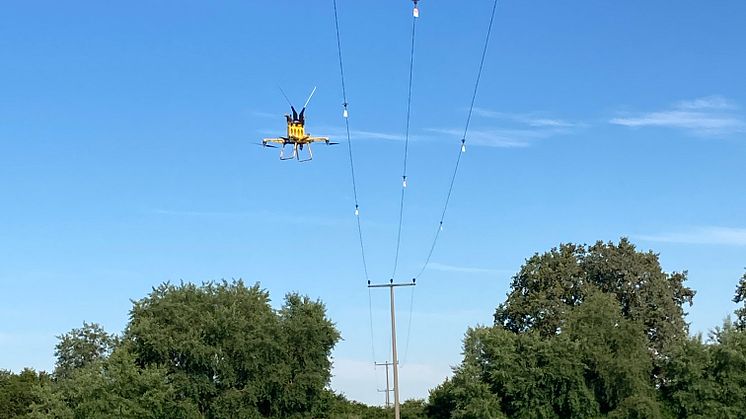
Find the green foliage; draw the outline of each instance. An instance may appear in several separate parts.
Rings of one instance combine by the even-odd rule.
[[[135,418],[199,417],[195,408],[187,403],[175,401],[175,389],[168,381],[165,369],[154,367],[141,368],[137,366],[133,355],[124,349],[117,349],[108,358],[94,361],[69,373],[66,377],[58,379],[54,385],[46,385],[40,392],[40,401],[33,405],[31,417],[60,417]]]
[[[738,285],[736,291],[733,301],[738,304],[744,305],[735,310],[736,319],[735,326],[740,330],[746,330],[746,273],[744,273],[740,280]]]
[[[582,303],[590,292],[597,290],[614,295],[621,306],[622,314],[627,318],[643,325],[653,354],[664,356],[671,346],[687,338],[688,326],[684,319],[683,303],[692,303],[694,291],[684,286],[686,272],[668,274],[662,271],[657,254],[640,252],[626,239],[621,239],[618,244],[598,242],[592,246],[564,244],[541,255],[536,254],[527,260],[513,280],[507,300],[498,307],[495,314],[495,323],[517,333],[535,331],[545,338],[558,333],[572,308]]]
[[[78,368],[84,367],[98,360],[104,359],[114,348],[116,340],[113,336],[108,334],[101,326],[95,323],[88,323],[84,322],[82,328],[74,329],[67,333],[58,337],[59,341],[55,348],[55,355],[57,358],[55,373],[56,377],[66,377]]]
[[[664,417],[667,413],[654,384],[658,365],[686,339],[688,327],[684,319],[683,304],[692,300],[694,292],[683,286],[686,273],[667,274],[662,271],[656,253],[640,253],[625,238],[617,244],[599,242],[592,246],[565,244],[546,253],[529,258],[514,279],[507,300],[497,307],[494,327],[469,329],[464,342],[464,361],[455,370],[453,377],[431,392],[427,413],[434,418],[468,417],[473,418],[511,417],[528,418],[575,417]]]
[[[331,366],[330,353],[340,336],[334,326],[325,316],[325,308],[322,304],[296,294],[288,294],[285,300],[285,304],[279,312],[281,344],[282,348],[281,393],[278,398],[278,412],[309,412],[321,409],[320,402],[325,388],[331,377]]]
[[[746,418],[746,274],[741,278],[733,301],[739,304],[734,324],[728,320],[704,342],[701,337],[689,338],[682,305],[691,302],[694,292],[683,285],[687,273],[663,273],[656,254],[639,252],[624,238],[617,244],[599,242],[590,247],[568,244],[528,259],[514,279],[508,299],[496,309],[494,326],[469,329],[464,340],[463,360],[451,377],[430,392],[429,401],[411,400],[401,404],[402,419],[442,418],[475,419],[572,417],[577,418]],[[92,322],[58,337],[54,376],[29,370],[16,374],[0,370],[0,418],[196,418],[382,419],[393,417],[392,409],[355,403],[327,389],[331,375],[331,351],[340,336],[321,303],[291,292],[279,310],[272,309],[268,293],[257,286],[247,287],[240,281],[218,283],[161,285],[133,305],[128,326],[120,340]]]
[[[401,419],[423,419],[427,418],[425,411],[426,404],[424,400],[408,400],[400,405],[400,413]]]
[[[660,402],[651,396],[647,396],[642,394],[635,394],[624,399],[615,410],[609,413],[608,417],[615,419],[657,419],[667,417],[663,411]]]
[[[456,370],[453,378],[431,392],[428,414],[435,418],[475,418],[510,417],[533,418],[566,417],[598,417],[599,408],[592,391],[586,385],[581,345],[565,337],[550,340],[544,339],[536,332],[516,334],[499,326],[489,328],[482,327],[468,330],[464,345],[464,361]]]
[[[364,404],[346,399],[343,395],[335,394],[327,390],[324,403],[327,407],[327,414],[318,417],[320,418],[339,419],[386,419],[390,417],[389,413],[386,409],[379,407],[368,406]]]
[[[689,338],[682,305],[691,302],[695,292],[683,286],[686,273],[665,274],[661,269],[656,254],[639,252],[623,238],[618,245],[599,243],[589,247],[567,244],[544,254],[531,256],[515,277],[507,300],[496,309],[495,327],[470,329],[465,336],[463,362],[454,371],[453,377],[431,391],[427,412],[431,418],[495,418],[504,416],[522,418],[577,417],[640,418],[744,418],[746,413],[746,273],[740,280],[734,300],[745,305],[737,310],[735,324],[727,322],[712,333],[709,342],[703,342],[701,337]]]
[[[478,366],[471,364],[465,364],[458,369],[452,380],[448,379],[430,392],[430,401],[425,410],[427,417],[438,419],[457,418],[461,419],[472,418],[493,418],[497,419],[505,417],[501,411],[500,398],[492,393],[488,384],[483,380],[478,372]]]
[[[28,412],[29,406],[40,399],[37,390],[42,384],[50,382],[50,376],[43,372],[38,373],[30,369],[24,369],[21,373],[15,374],[4,370],[0,370],[0,419],[19,417]]]
[[[681,418],[697,417],[740,418],[746,416],[746,331],[736,329],[730,322],[726,321],[723,327],[715,331],[712,336],[713,341],[710,345],[703,343],[701,337],[695,337],[686,342],[666,364],[667,374],[670,378],[660,390],[677,416]]]
[[[161,285],[141,300],[134,302],[124,336],[120,339],[108,334],[99,325],[84,323],[83,327],[60,336],[56,348],[57,362],[54,378],[28,370],[18,375],[0,370],[0,417],[60,418],[335,418],[334,410],[349,408],[326,388],[331,376],[330,352],[340,337],[333,323],[327,318],[324,304],[296,294],[288,294],[280,310],[272,310],[268,294],[257,286],[247,287],[240,281],[223,283]]]
[[[649,380],[652,361],[647,352],[647,342],[642,326],[624,317],[619,304],[614,296],[597,292],[587,295],[584,302],[568,312],[562,331],[552,338],[543,337],[537,332],[514,333],[500,326],[470,329],[464,341],[464,361],[455,371],[454,376],[431,392],[427,413],[433,418],[494,418],[505,417],[532,418],[571,417],[577,418],[614,417],[660,417],[662,408],[656,397],[656,392]]]
[[[586,384],[593,392],[601,414],[613,411],[631,397],[638,399],[654,394],[654,390],[650,385],[649,379],[652,368],[652,361],[648,354],[643,328],[639,323],[626,319],[622,314],[619,303],[613,295],[595,291],[587,295],[584,302],[570,312],[562,334],[577,345],[584,366]]]
[[[321,410],[324,390],[330,379],[330,352],[340,337],[336,329],[326,317],[323,304],[295,294],[288,295],[282,308],[277,313],[271,308],[268,294],[257,286],[247,287],[241,281],[204,284],[201,288],[192,284],[173,285],[165,284],[157,288],[147,297],[134,303],[124,341],[141,367],[164,367],[179,397],[195,404],[200,413],[208,417],[306,417]]]

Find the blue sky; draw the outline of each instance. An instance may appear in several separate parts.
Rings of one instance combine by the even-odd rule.
[[[36,1],[4,3],[0,17],[0,311],[0,368],[52,369],[54,336],[92,320],[117,333],[126,325],[130,303],[163,281],[199,281],[238,278],[261,282],[279,305],[285,292],[296,290],[323,300],[345,339],[336,347],[334,389],[367,403],[382,403],[383,370],[370,365],[388,359],[388,301],[385,291],[372,291],[372,346],[368,299],[359,257],[346,147],[316,147],[313,163],[279,162],[275,153],[251,143],[283,132],[286,106],[278,85],[299,105],[314,85],[319,88],[308,111],[308,131],[342,140],[341,98],[331,2],[178,1],[109,3]],[[398,293],[402,397],[424,397],[460,360],[461,339],[467,327],[488,322],[524,259],[564,242],[591,242],[629,236],[641,249],[659,252],[666,271],[686,270],[697,295],[689,316],[694,332],[715,328],[734,307],[730,300],[746,262],[746,205],[744,159],[746,152],[746,26],[746,2],[616,2],[501,1],[462,167],[439,245],[414,294],[407,288]],[[342,34],[363,226],[372,280],[388,280],[393,262],[405,120],[411,2],[358,2],[339,0]],[[407,202],[398,280],[408,280],[422,265],[437,221],[465,118],[492,2],[423,2],[417,36]]]

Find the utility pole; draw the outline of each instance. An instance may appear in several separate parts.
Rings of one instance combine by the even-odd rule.
[[[415,279],[413,279],[411,283],[394,283],[392,278],[388,284],[377,284],[373,285],[368,282],[368,288],[383,288],[388,287],[390,290],[391,325],[392,337],[392,357],[393,375],[394,409],[395,419],[400,419],[399,383],[398,380],[398,365],[396,331],[395,308],[394,287],[415,286]]]
[[[393,365],[393,364],[387,361],[383,363],[374,363],[374,365],[379,366],[385,366],[386,374],[386,389],[384,390],[377,390],[380,392],[384,392],[385,390],[385,404],[386,408],[390,407],[390,391],[391,393],[389,382],[389,366]]]

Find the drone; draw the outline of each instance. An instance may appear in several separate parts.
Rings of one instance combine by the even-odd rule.
[[[306,133],[304,128],[305,122],[305,111],[307,106],[316,90],[315,86],[299,114],[283,91],[280,89],[291,108],[292,114],[285,114],[287,125],[287,134],[285,137],[269,138],[265,138],[259,145],[272,148],[280,148],[280,160],[291,160],[296,159],[300,162],[306,162],[313,159],[311,144],[320,142],[329,145],[336,145],[336,142],[330,142],[329,138],[325,137],[315,137]],[[289,157],[285,153],[285,146],[292,146],[292,153]],[[307,157],[301,157],[301,153],[305,147],[308,150]]]

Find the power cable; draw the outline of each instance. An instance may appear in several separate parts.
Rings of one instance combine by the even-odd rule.
[[[412,97],[413,75],[415,46],[416,32],[416,24],[418,16],[418,12],[414,12],[412,20],[411,43],[408,87],[407,106],[403,164],[402,185],[399,210],[399,217],[394,264],[391,278],[395,278],[398,266],[400,250],[404,208],[407,183],[408,144],[410,135],[411,111]],[[415,10],[417,10],[415,2]]]
[[[494,0],[492,11],[482,53],[466,122],[463,135],[460,141],[458,156],[456,160],[438,225],[431,245],[427,255],[426,260],[421,269],[415,278],[419,278],[428,266],[443,228],[444,220],[452,194],[461,159],[466,150],[466,141],[480,82],[485,60],[492,31],[498,0]]]
[[[346,134],[352,186],[355,207],[354,211],[360,248],[363,270],[366,283],[370,283],[365,251],[363,235],[360,217],[360,208],[357,191],[356,174],[354,164],[353,153],[349,121],[348,101],[346,88],[343,61],[337,1],[333,0],[333,5],[338,55],[341,84],[343,100],[343,116],[345,123]],[[372,307],[372,298],[370,289],[368,289],[369,297],[368,295],[372,354],[374,364],[376,359],[375,354],[375,343],[373,326]]]

